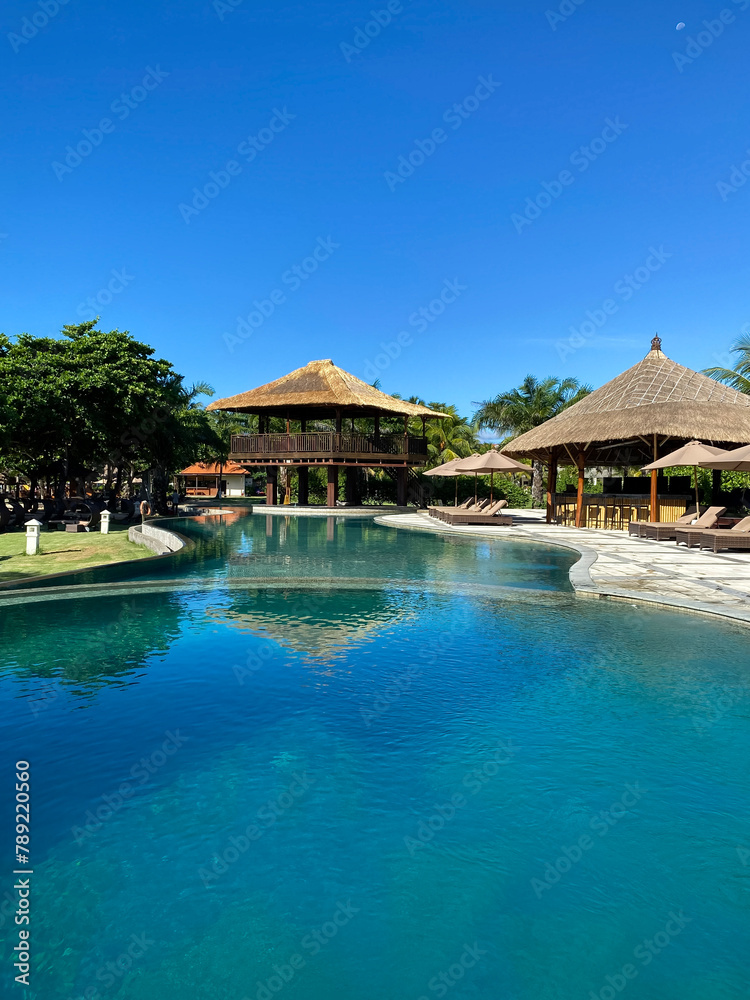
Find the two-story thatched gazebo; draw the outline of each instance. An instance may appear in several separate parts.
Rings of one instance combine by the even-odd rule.
[[[311,466],[325,466],[328,473],[327,506],[336,506],[339,468],[347,469],[347,498],[353,500],[355,493],[355,470],[359,468],[382,468],[391,470],[397,484],[397,503],[406,506],[409,478],[412,467],[425,464],[427,456],[425,420],[444,418],[445,414],[389,396],[338,367],[330,360],[317,360],[261,387],[211,403],[207,409],[249,413],[258,415],[259,433],[232,436],[230,460],[246,467],[265,467],[267,475],[266,503],[277,504],[278,467],[293,468],[298,472],[298,497],[300,505],[308,504],[308,471]],[[380,433],[382,417],[403,419],[403,433]],[[422,419],[422,437],[409,435],[408,421],[415,416]],[[270,421],[273,416],[285,422],[285,431],[270,433]],[[307,430],[313,422],[327,422],[330,430]],[[367,431],[362,430],[363,420],[367,421]]]
[[[724,448],[750,442],[750,397],[672,361],[661,350],[661,340],[654,336],[650,351],[643,360],[558,415],[510,442],[503,451],[513,457],[538,459],[548,465],[547,521],[555,520],[557,509],[556,481],[558,463],[577,466],[578,472],[575,524],[579,528],[584,521],[584,471],[587,466],[642,467],[693,439]],[[659,500],[657,473],[652,472],[648,514],[652,520],[659,520]]]

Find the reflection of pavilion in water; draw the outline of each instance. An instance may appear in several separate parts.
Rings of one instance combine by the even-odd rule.
[[[208,618],[247,634],[264,637],[284,648],[304,654],[307,665],[317,668],[341,658],[353,649],[375,642],[384,628],[403,623],[408,614],[399,605],[397,597],[383,592],[368,590],[325,591],[271,590],[253,590],[251,594],[233,594],[230,604],[207,608]]]

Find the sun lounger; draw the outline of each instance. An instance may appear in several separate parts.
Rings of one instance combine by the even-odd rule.
[[[478,517],[489,517],[494,516],[507,506],[507,500],[501,499],[490,504],[488,503],[483,509],[474,511],[470,510],[453,512],[454,511],[447,511],[446,520],[453,522],[458,518],[469,520],[473,520]]]
[[[467,512],[457,514],[450,519],[449,523],[454,524],[473,524],[484,525],[495,524],[512,525],[512,518],[501,514],[502,510],[507,507],[507,500],[501,500],[484,510],[477,513]]]
[[[716,552],[728,549],[735,549],[750,550],[750,517],[745,517],[731,528],[727,529],[708,529],[701,532],[698,538],[699,548],[709,548]]]
[[[647,524],[643,537],[659,541],[664,540],[675,540],[677,531],[684,527],[679,524]],[[710,508],[699,517],[694,525],[684,526],[689,527],[693,530],[711,528],[715,527],[717,520],[726,511],[726,507],[715,506]]]
[[[468,498],[457,507],[449,509],[456,511],[459,510],[465,510],[474,505],[475,501],[473,496]],[[447,508],[440,504],[440,507],[436,504],[428,509],[431,516],[439,516],[438,512],[443,513]]]
[[[634,535],[638,537],[646,537],[645,530],[648,526],[659,524],[662,522],[646,521],[631,521],[628,526],[628,531],[629,535]],[[696,508],[692,507],[684,515],[672,522],[663,522],[676,525],[689,525],[691,521],[695,520],[698,516],[696,513]]]
[[[477,513],[484,510],[490,503],[489,499],[485,498],[467,507],[458,508],[444,508],[436,511],[434,515],[442,520],[447,521],[458,514]]]

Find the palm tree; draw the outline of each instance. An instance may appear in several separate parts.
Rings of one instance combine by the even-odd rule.
[[[493,399],[476,404],[479,408],[473,418],[479,428],[493,430],[506,436],[503,444],[550,419],[591,392],[590,386],[580,384],[577,379],[570,377],[562,379],[550,376],[541,380],[532,375],[527,375],[520,387],[501,393]],[[532,466],[532,501],[541,504],[542,500],[542,468],[539,460],[534,460]]]
[[[459,415],[455,405],[436,402],[428,403],[430,409],[447,414],[445,419],[429,421],[426,428],[428,463],[431,467],[459,458],[467,457],[480,447],[475,426]]]
[[[750,395],[750,334],[746,334],[739,339],[730,350],[738,356],[739,360],[734,369],[722,367],[714,367],[703,370],[704,374],[715,380],[726,383],[738,391]]]

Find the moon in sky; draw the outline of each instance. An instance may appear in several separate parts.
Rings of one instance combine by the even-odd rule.
[[[679,31],[685,28],[685,26],[686,26],[684,22],[681,22],[676,25],[676,30]]]

